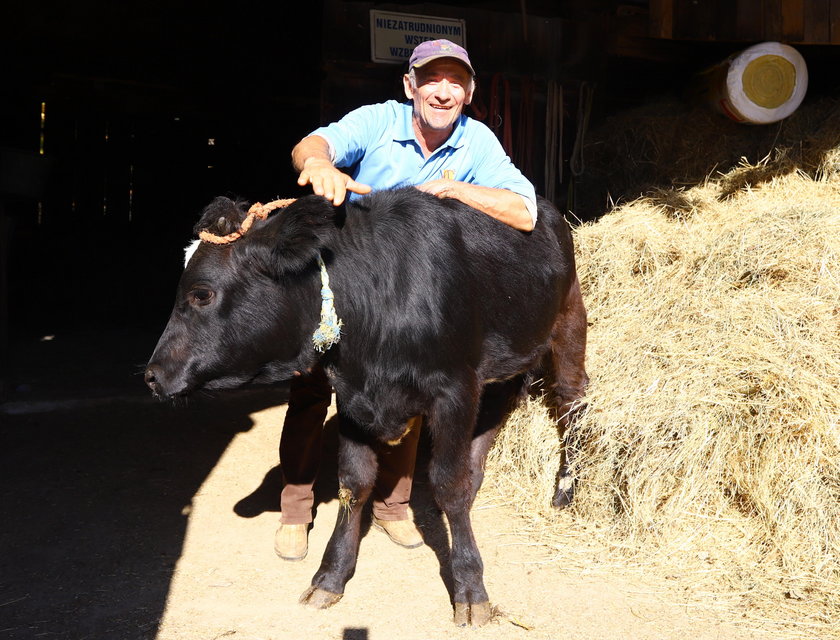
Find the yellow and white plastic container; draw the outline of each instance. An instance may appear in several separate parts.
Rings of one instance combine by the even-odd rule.
[[[802,56],[793,47],[776,42],[763,42],[730,57],[699,75],[699,94],[711,107],[735,121],[752,124],[769,124],[786,118],[798,108],[806,94],[808,82],[807,66]]]

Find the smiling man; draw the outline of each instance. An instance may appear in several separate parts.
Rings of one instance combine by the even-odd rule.
[[[535,188],[512,163],[494,134],[485,125],[462,114],[464,107],[472,101],[476,76],[466,50],[447,40],[422,42],[412,53],[403,82],[407,102],[390,101],[358,108],[335,123],[319,128],[298,143],[291,154],[301,187],[310,183],[314,192],[339,205],[349,196],[351,201],[372,191],[412,185],[435,196],[456,198],[516,229],[526,232],[533,230],[536,219]],[[281,496],[281,525],[275,536],[275,552],[285,560],[300,560],[307,554],[307,531],[312,520],[313,486],[319,463],[323,422],[330,403],[331,389],[323,369],[317,368],[293,381],[280,444],[280,459],[285,484]],[[407,516],[420,424],[419,419],[412,419],[400,443],[379,455],[379,473],[374,490],[373,523],[396,543],[408,549],[422,544],[422,537]]]
[[[463,48],[447,40],[436,40],[418,44],[410,59],[408,73],[403,77],[404,91],[409,102],[390,101],[356,109],[337,122],[318,129],[293,148],[292,158],[301,185],[311,184],[315,193],[341,205],[349,190],[351,199],[372,190],[412,185],[439,196],[456,198],[520,230],[531,231],[535,222],[536,208],[534,187],[513,164],[492,132],[485,125],[464,115],[462,109],[472,101],[475,74],[467,53]],[[350,167],[348,174],[335,167]]]

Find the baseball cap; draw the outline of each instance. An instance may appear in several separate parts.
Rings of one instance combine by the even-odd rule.
[[[409,60],[409,69],[416,67],[420,67],[433,60],[443,58],[454,58],[466,65],[473,77],[475,72],[471,64],[466,50],[462,47],[446,39],[438,39],[440,40],[425,41],[416,46]]]

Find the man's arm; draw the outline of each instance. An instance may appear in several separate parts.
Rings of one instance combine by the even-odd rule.
[[[340,171],[333,165],[330,155],[329,143],[319,135],[312,135],[304,138],[292,149],[292,159],[293,167],[299,172],[298,185],[303,186],[310,183],[315,194],[324,196],[336,206],[342,204],[348,190],[360,194],[365,194],[371,191],[371,186],[355,182],[349,175]]]
[[[532,231],[534,227],[534,218],[526,206],[524,197],[508,189],[486,187],[448,179],[438,179],[416,186],[421,190],[439,197],[449,197],[457,199],[512,227],[522,231]]]

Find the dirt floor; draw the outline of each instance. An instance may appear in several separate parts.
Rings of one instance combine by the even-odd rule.
[[[293,638],[365,640],[520,639],[713,639],[770,638],[770,631],[745,628],[725,609],[692,605],[665,581],[641,581],[630,572],[595,573],[569,569],[527,532],[508,504],[488,487],[480,493],[473,515],[476,536],[483,555],[487,587],[498,616],[482,629],[461,629],[452,624],[446,565],[448,542],[443,519],[430,498],[421,460],[411,506],[428,545],[414,550],[401,549],[366,524],[357,571],[340,602],[328,611],[311,610],[296,603],[317,568],[337,514],[334,446],[327,449],[318,489],[318,507],[307,559],[297,563],[280,561],[271,547],[278,520],[279,473],[277,448],[285,407],[283,389],[249,391],[211,399],[197,398],[181,408],[155,403],[146,396],[135,370],[118,374],[106,367],[75,382],[80,387],[61,397],[31,370],[8,401],[0,406],[2,525],[0,532],[0,638],[211,640],[221,638],[260,640]],[[67,365],[75,372],[88,361]]]

